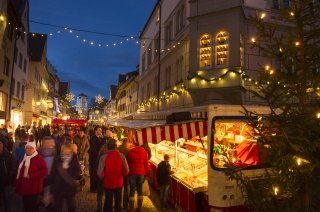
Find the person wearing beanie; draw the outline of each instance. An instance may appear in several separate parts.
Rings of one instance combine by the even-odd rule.
[[[27,212],[39,212],[38,203],[38,198],[43,189],[44,180],[48,173],[48,170],[46,166],[45,160],[40,156],[36,150],[36,142],[27,142],[25,146],[25,154],[23,158],[18,167],[16,179],[16,192],[22,196],[24,211]]]

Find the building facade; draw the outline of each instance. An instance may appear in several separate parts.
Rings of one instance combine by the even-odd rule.
[[[25,91],[27,83],[28,75],[28,66],[29,62],[28,53],[28,44],[29,22],[28,24],[29,16],[29,2],[25,0],[15,0],[14,3],[17,13],[20,18],[22,25],[19,30],[20,30],[19,34],[15,42],[14,51],[13,66],[11,84],[11,93],[9,102],[10,116],[10,120],[12,124],[14,129],[19,125],[25,125],[23,109],[25,102]]]
[[[50,75],[47,66],[47,35],[43,34],[29,33],[28,37],[29,39],[29,64],[28,83],[26,91],[26,98],[30,101],[26,101],[24,109],[25,113],[25,121],[27,125],[41,125],[50,124],[53,118],[53,97],[50,93],[49,86],[50,79]]]
[[[117,89],[116,99],[117,117],[120,118],[128,117],[137,111],[138,97],[138,71],[133,71],[135,72],[130,72],[124,75],[120,75],[119,78],[118,91]]]
[[[87,117],[88,107],[88,96],[82,93],[78,95],[76,99],[76,110],[78,113],[80,117]]]
[[[196,0],[192,1],[184,0],[159,0],[144,27],[140,36],[141,45],[140,50],[139,89],[139,111],[148,112],[175,110],[182,111],[192,107],[216,103],[223,104],[254,104],[258,101],[245,89],[253,85],[251,81],[246,81],[244,76],[257,77],[260,65],[272,65],[273,61],[264,57],[257,50],[250,48],[250,42],[256,31],[250,20],[250,16],[266,11],[271,13],[281,7],[289,6],[290,1],[284,0],[246,0],[242,1],[238,0]]]
[[[12,81],[12,75],[14,56],[14,48],[16,40],[17,35],[20,34],[20,29],[22,25],[20,18],[17,12],[16,5],[12,1],[4,0],[0,0],[0,8],[1,12],[0,17],[0,42],[1,46],[0,57],[0,66],[2,70],[0,72],[0,123],[3,124],[7,121],[12,128],[12,123],[9,123],[11,115],[10,114],[11,110],[8,108],[11,108],[10,103],[11,103],[10,99],[11,91],[10,89]]]

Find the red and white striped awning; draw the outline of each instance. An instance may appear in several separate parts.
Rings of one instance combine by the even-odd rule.
[[[207,122],[205,121],[196,121],[194,122],[180,123],[176,124],[159,126],[149,127],[141,129],[138,129],[135,136],[140,145],[146,142],[153,143],[159,143],[159,142],[164,140],[173,141],[177,140],[179,138],[183,138],[190,139],[195,136],[199,136],[202,137],[207,135]]]

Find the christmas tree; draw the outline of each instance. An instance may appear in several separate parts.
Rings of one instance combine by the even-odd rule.
[[[250,79],[255,86],[250,91],[263,100],[270,110],[270,114],[260,114],[245,109],[249,124],[253,127],[255,136],[260,149],[261,166],[264,170],[263,174],[256,179],[248,178],[243,169],[233,168],[227,170],[226,174],[238,182],[246,199],[246,204],[257,211],[319,211],[320,194],[320,89],[320,1],[308,0],[296,0],[291,2],[290,7],[281,9],[271,15],[271,11],[258,11],[256,16],[251,19],[257,31],[250,39],[253,48],[258,49],[263,56],[271,59],[272,63],[268,64],[262,64],[259,79],[251,79],[248,75],[243,76]]]

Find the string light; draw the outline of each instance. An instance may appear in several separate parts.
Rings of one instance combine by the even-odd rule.
[[[278,195],[279,191],[279,187],[275,186],[274,188],[273,186],[273,191],[274,195]]]
[[[252,44],[253,43],[257,42],[256,41],[256,40],[253,36],[251,39]]]
[[[263,12],[262,14],[261,12],[260,19],[264,19],[266,15],[267,14]]]
[[[320,119],[320,112],[317,113],[317,118]]]
[[[5,21],[5,16],[4,15],[0,15],[0,21]]]
[[[290,16],[294,16],[295,15],[294,12],[291,11],[290,14]]]
[[[296,161],[297,165],[300,166],[302,162],[301,158],[297,158]]]
[[[295,44],[295,46],[300,46],[300,42],[298,41],[296,41]]]

